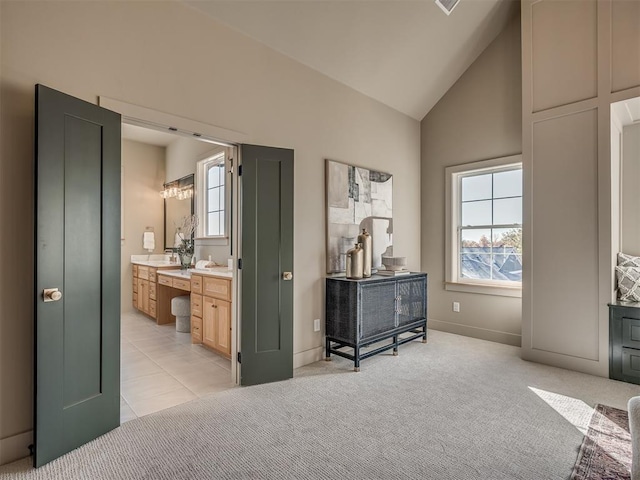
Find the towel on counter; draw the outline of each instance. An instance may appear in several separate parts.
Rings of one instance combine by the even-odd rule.
[[[143,249],[150,250],[148,251],[153,251],[155,248],[155,239],[154,232],[149,231],[145,231],[143,235]]]

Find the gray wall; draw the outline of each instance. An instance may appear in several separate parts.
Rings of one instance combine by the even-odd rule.
[[[523,156],[525,187],[524,197],[525,227],[523,232],[524,252],[522,355],[525,359],[603,376],[608,376],[608,303],[613,297],[613,254],[617,247],[612,228],[618,223],[611,217],[618,207],[612,196],[617,195],[616,172],[612,169],[611,128],[611,103],[638,96],[640,91],[640,22],[631,20],[640,18],[640,2],[582,0],[578,1],[522,0],[523,123]]]
[[[512,155],[521,153],[521,73],[520,50],[520,19],[516,16],[508,26],[478,58],[421,122],[422,239],[422,269],[429,273],[429,321],[432,328],[515,345],[520,345],[521,311],[521,298],[446,291],[444,287],[445,271],[445,167],[487,159]],[[452,301],[460,302],[460,312],[455,314],[452,310]]]
[[[163,253],[164,221],[163,201],[159,194],[163,187],[165,176],[165,148],[123,139],[122,146],[122,161],[124,176],[122,185],[123,193],[123,202],[122,206],[124,230],[121,245],[121,312],[133,311],[132,298],[132,269],[130,259],[133,254],[149,254],[148,250],[143,250],[142,237],[146,227],[152,227],[155,234],[155,249],[153,253]]]
[[[313,332],[313,319],[323,317],[325,258],[324,158],[330,158],[393,173],[394,179],[394,239],[397,250],[408,256],[410,269],[420,268],[420,123],[328,78],[199,13],[180,2],[111,2],[1,1],[0,6],[0,38],[2,65],[0,76],[0,225],[0,244],[5,254],[0,274],[0,459],[9,460],[14,452],[26,453],[32,429],[33,257],[33,156],[34,84],[39,82],[95,104],[99,95],[245,134],[246,142],[295,149],[294,226],[294,366],[322,359],[323,331]]]

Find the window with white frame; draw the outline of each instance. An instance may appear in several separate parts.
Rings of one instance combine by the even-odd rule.
[[[224,151],[206,159],[198,163],[198,171],[200,179],[199,184],[199,193],[201,192],[199,200],[200,222],[201,231],[199,236],[207,238],[218,238],[227,236],[226,227],[227,223],[226,218],[226,179],[225,156]]]
[[[510,288],[520,288],[522,280],[522,203],[523,192],[521,155],[447,168],[447,219],[448,223],[447,234],[447,289],[473,291],[455,287],[455,285],[465,285]],[[487,291],[477,293],[500,293]]]

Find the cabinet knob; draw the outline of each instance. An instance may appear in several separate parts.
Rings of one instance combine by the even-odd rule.
[[[58,288],[48,288],[43,290],[43,298],[44,302],[52,302],[59,301],[62,297],[62,292],[60,292]]]

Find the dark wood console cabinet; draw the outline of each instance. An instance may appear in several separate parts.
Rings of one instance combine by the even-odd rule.
[[[399,345],[420,338],[426,343],[427,339],[427,273],[413,273],[394,277],[373,276],[367,279],[357,280],[334,277],[326,279],[326,360],[329,360],[332,353],[354,361],[354,370],[359,372],[361,360],[391,348],[396,356]],[[391,341],[365,352],[361,350],[369,345],[386,340]],[[403,338],[399,335],[408,332],[413,334]],[[354,353],[348,353],[350,348]]]
[[[640,303],[623,302],[617,301],[609,305],[609,334],[610,338],[609,353],[610,367],[609,378],[636,384],[640,384]]]

